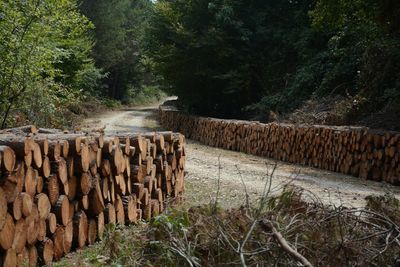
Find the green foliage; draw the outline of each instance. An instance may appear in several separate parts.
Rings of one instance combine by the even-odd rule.
[[[356,123],[358,119],[366,114],[376,112],[400,103],[398,98],[400,75],[399,52],[400,38],[392,32],[391,25],[395,25],[397,18],[393,17],[387,7],[389,6],[398,11],[399,3],[391,1],[348,1],[344,0],[332,1],[320,0],[310,13],[313,20],[313,25],[318,30],[318,34],[327,36],[325,45],[320,48],[314,49],[314,55],[304,57],[304,63],[299,66],[293,76],[293,80],[286,91],[281,93],[278,101],[268,108],[284,111],[298,106],[311,97],[322,97],[340,95],[351,98],[356,97],[366,99],[358,112],[354,114],[349,123]],[[270,97],[266,96],[264,101],[268,101]]]
[[[152,80],[143,63],[143,56],[141,50],[141,43],[143,36],[143,32],[148,20],[148,15],[151,9],[152,4],[150,0],[83,0],[81,7],[82,12],[89,17],[95,26],[94,34],[96,41],[93,53],[96,62],[96,66],[104,70],[108,75],[103,79],[103,92],[110,97],[115,99],[122,100],[127,98],[128,89],[133,86],[141,89],[142,83],[149,84]]]
[[[400,52],[398,48],[400,44],[400,39],[398,34],[400,21],[397,15],[400,10],[400,2],[391,0],[379,1],[375,0],[361,1],[352,1],[344,0],[330,1],[320,0],[311,14],[314,26],[319,27],[322,31],[324,26],[330,27],[333,31],[327,44],[328,61],[320,63],[330,64],[333,68],[324,74],[321,85],[337,93],[345,92],[352,95],[360,95],[367,99],[364,111],[369,112],[376,112],[382,109],[399,103],[400,83]],[[337,82],[329,85],[329,81]]]
[[[153,219],[152,224],[153,227],[167,229],[165,230],[170,231],[178,233],[186,231],[190,224],[190,221],[188,213],[184,211],[176,210],[171,210],[170,213],[166,214],[162,214],[158,216]]]
[[[142,88],[138,88],[132,87],[128,88],[127,97],[128,98],[124,101],[127,103],[131,105],[138,105],[151,104],[158,103],[166,98],[168,96],[157,86],[143,86]]]
[[[120,108],[122,104],[121,103],[119,100],[114,99],[106,97],[103,97],[102,100],[102,105],[106,106],[105,107],[113,109]]]
[[[271,110],[286,113],[298,108],[310,99],[328,98],[366,99],[354,109],[349,108],[349,123],[356,123],[367,114],[398,112],[400,107],[400,2],[395,0],[306,0],[302,1],[256,0],[247,1],[199,0],[188,1],[182,0],[79,0],[32,0],[20,1],[2,0],[0,4],[0,126],[29,122],[44,125],[60,126],[70,123],[74,114],[79,112],[81,104],[95,97],[100,98],[106,95],[125,104],[140,104],[156,101],[165,96],[158,88],[171,95],[177,95],[188,111],[210,116],[225,117],[240,117],[264,119]],[[108,107],[116,104],[106,100]]]
[[[301,29],[307,25],[308,20],[307,13],[309,2],[255,1],[177,1],[164,0],[156,2],[154,14],[148,33],[147,51],[154,61],[156,71],[162,76],[165,88],[169,93],[178,95],[183,102],[192,110],[206,115],[227,116],[237,116],[241,114],[241,109],[246,106],[259,100],[264,93],[272,94],[282,89],[286,85],[287,74],[296,64],[297,56],[293,47],[301,33]]]
[[[400,20],[398,15],[400,11],[400,3],[395,0],[318,0],[315,8],[310,13],[313,19],[313,26],[322,27],[327,25],[336,28],[342,28],[356,21],[361,24],[376,24],[381,27],[386,31],[392,33],[399,32]]]
[[[82,100],[83,94],[82,89],[93,90],[97,80],[101,77],[101,73],[95,67],[90,57],[92,42],[88,34],[92,27],[91,23],[77,11],[76,1],[72,0],[53,1],[47,0],[41,0],[13,1],[5,0],[0,2],[0,56],[1,60],[0,69],[0,114],[2,121],[1,126],[5,127],[9,122],[28,121],[42,125],[59,125],[65,123],[62,115],[67,106],[78,103]],[[59,119],[51,115],[58,114]]]
[[[145,45],[147,54],[153,61],[152,65],[166,91],[179,97],[188,110],[204,115],[210,115],[220,117],[245,117],[257,114],[266,114],[271,110],[285,113],[295,109],[311,98],[343,96],[350,99],[354,97],[367,99],[357,114],[353,114],[352,123],[356,123],[361,115],[380,111],[394,105],[399,105],[400,79],[400,52],[399,48],[400,2],[393,0],[356,0],[279,1],[275,0],[253,1],[233,0],[235,1],[207,0],[184,1],[180,0],[162,0],[156,2],[148,30]]]

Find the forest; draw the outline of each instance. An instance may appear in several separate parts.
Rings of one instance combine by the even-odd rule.
[[[88,266],[400,266],[400,91],[400,0],[0,0],[0,266]]]
[[[178,95],[180,107],[191,113],[222,118],[236,118],[266,121],[276,120],[324,124],[358,124],[379,128],[400,129],[400,123],[396,115],[400,110],[400,3],[395,0],[253,0],[249,1],[239,0],[158,0],[96,0],[30,0],[22,1],[0,0],[0,118],[1,128],[31,122],[42,125],[61,126],[67,125],[84,110],[84,106],[94,101],[110,106],[117,100],[127,105],[141,93],[160,94],[160,89],[170,95]]]
[[[147,81],[146,85],[151,85],[151,77],[145,67],[140,45],[148,15],[152,8],[151,2],[144,0],[93,1],[61,0],[30,0],[24,1],[0,0],[0,119],[0,127],[4,128],[29,123],[34,123],[41,126],[66,127],[71,125],[73,121],[88,109],[98,106],[113,106],[118,101],[128,102],[129,96],[137,95],[142,90],[152,91],[142,85]]]

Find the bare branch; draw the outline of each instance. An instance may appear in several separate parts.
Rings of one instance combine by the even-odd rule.
[[[239,165],[235,165],[236,168],[241,179],[241,181],[245,191],[245,204],[247,209],[251,208],[250,207],[249,198],[249,196],[246,185],[243,178],[242,174],[238,166]]]
[[[217,209],[219,196],[220,192],[221,176],[221,154],[219,154],[218,157],[218,173],[217,190],[215,200],[213,208],[213,212],[215,213]]]
[[[265,231],[272,231],[273,234],[275,238],[282,248],[293,257],[307,267],[312,267],[313,265],[302,255],[291,247],[290,245],[282,235],[273,225],[270,221],[266,220],[263,220],[259,222],[264,230]]]

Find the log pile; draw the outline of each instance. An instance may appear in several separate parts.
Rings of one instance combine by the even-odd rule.
[[[88,244],[92,244],[103,234],[106,224],[112,223],[125,224],[133,224],[143,219],[149,220],[164,210],[167,204],[181,202],[184,189],[185,139],[183,135],[170,132],[135,134],[107,137],[99,134],[65,133],[50,129],[40,129],[31,126],[0,131],[0,266],[23,266],[49,265],[73,249],[83,247]]]
[[[199,141],[207,145],[275,159],[282,161],[309,166],[350,175],[364,179],[387,182],[396,185],[400,185],[400,132],[394,132],[373,130],[363,127],[340,127],[281,124],[274,123],[264,124],[257,122],[230,120],[225,120],[192,116],[173,110],[160,107],[159,114],[161,124],[166,128],[183,133],[188,138]]]

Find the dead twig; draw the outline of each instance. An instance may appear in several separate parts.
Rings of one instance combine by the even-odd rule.
[[[244,249],[246,244],[250,238],[254,230],[257,225],[262,212],[266,204],[271,191],[272,185],[272,180],[275,172],[277,168],[277,163],[275,163],[273,168],[271,172],[267,177],[268,177],[267,181],[265,183],[262,196],[259,202],[259,206],[254,217],[255,218],[252,218],[253,221],[249,229],[246,234],[244,239],[241,243],[238,252],[239,253],[241,262],[243,267],[247,267],[246,263],[245,254],[247,254]]]
[[[250,208],[250,204],[248,191],[245,183],[241,172],[238,166],[239,165],[235,165],[236,168],[241,179],[241,181],[245,191],[245,205],[247,206],[244,206],[248,209]]]
[[[276,240],[284,250],[297,260],[307,267],[312,267],[313,265],[302,255],[290,246],[290,245],[278,230],[273,226],[272,222],[271,222],[267,220],[263,220],[259,222],[264,231],[269,232],[270,230],[273,234],[273,235]]]
[[[215,213],[217,209],[218,205],[219,196],[220,192],[221,176],[221,168],[222,170],[221,163],[221,154],[219,154],[218,157],[218,175],[217,188],[215,200],[213,207],[213,212]]]

